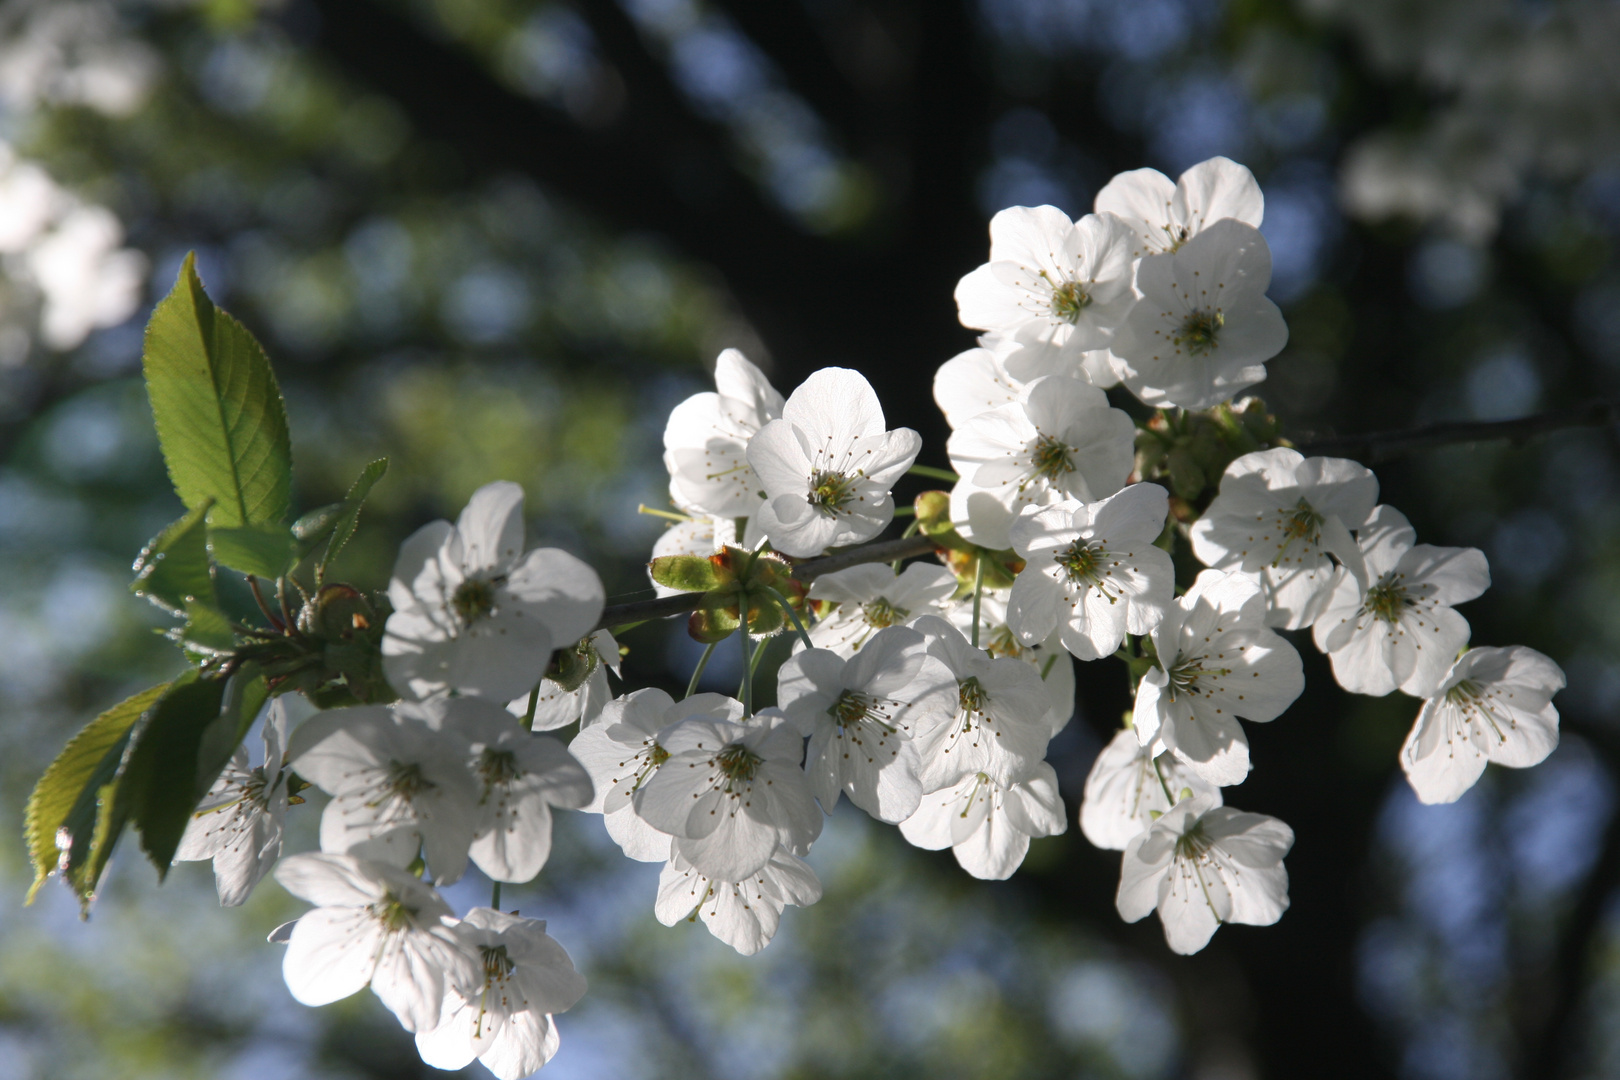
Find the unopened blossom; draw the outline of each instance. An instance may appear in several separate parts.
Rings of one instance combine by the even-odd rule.
[[[1480,596],[1491,581],[1486,557],[1477,549],[1415,545],[1415,533],[1404,516],[1389,505],[1378,506],[1358,534],[1359,563],[1340,571],[1312,631],[1317,647],[1329,655],[1336,680],[1352,693],[1383,695],[1399,689],[1418,697],[1431,696],[1470,635],[1469,624],[1452,606]]]
[[[607,676],[609,669],[618,676],[621,658],[618,644],[609,631],[602,628],[573,646],[577,654],[577,662],[588,664],[590,671],[583,683],[571,691],[548,676],[539,683],[531,727],[535,731],[550,731],[576,723],[584,727],[595,722],[604,707],[613,697]],[[512,699],[507,710],[517,717],[528,717],[530,694]]]
[[[1134,234],[1133,257],[1174,252],[1207,227],[1227,217],[1257,228],[1262,224],[1264,205],[1262,191],[1248,168],[1219,155],[1189,168],[1174,182],[1158,171],[1147,167],[1118,174],[1095,196],[1095,212],[1116,214]]]
[[[1171,254],[1150,255],[1140,262],[1135,283],[1142,296],[1110,346],[1120,362],[1120,379],[1142,402],[1157,407],[1208,408],[1265,379],[1265,362],[1281,351],[1288,339],[1287,326],[1278,308],[1265,294],[1271,279],[1272,259],[1266,241],[1257,229],[1229,218],[1204,229]]]
[[[1165,617],[1151,635],[1157,661],[1139,682],[1133,716],[1136,735],[1144,747],[1157,739],[1193,772],[1219,787],[1240,783],[1250,770],[1249,747],[1238,717],[1261,723],[1275,719],[1301,694],[1304,685],[1301,661],[1293,646],[1265,625],[1266,604],[1258,583],[1241,575],[1208,570],[1200,573],[1192,588],[1168,609]]]
[[[859,543],[877,536],[893,519],[892,485],[913,463],[922,444],[919,434],[908,428],[886,430],[882,407],[867,380],[857,372],[837,367],[818,370],[794,391],[784,406],[782,417],[764,426],[749,444],[746,458],[760,478],[767,498],[758,511],[759,525],[777,550],[793,556],[814,556],[829,547]]]
[[[1256,577],[1266,594],[1269,624],[1292,630],[1313,624],[1331,592],[1336,565],[1355,560],[1357,549],[1350,530],[1363,526],[1377,502],[1378,481],[1372,472],[1352,459],[1307,457],[1288,447],[1248,453],[1234,460],[1225,470],[1217,497],[1191,529],[1192,550],[1204,565]]]
[[[471,751],[468,763],[479,790],[470,858],[487,876],[496,881],[521,882],[532,880],[544,866],[551,849],[552,807],[578,809],[593,800],[591,777],[558,738],[524,729],[509,712],[479,698],[456,698],[443,702],[441,724],[452,727]]]
[[[1009,532],[1013,548],[1027,563],[1012,585],[1008,601],[1009,621],[1026,643],[1045,641],[1056,630],[1065,648],[1082,661],[1110,655],[1119,648],[1126,634],[1144,635],[1159,623],[1174,595],[1174,570],[1168,553],[1154,545],[1168,513],[1168,492],[1154,483],[1137,483],[1089,505],[1070,498],[1043,508],[1026,507]]]
[[[674,849],[707,876],[724,881],[743,881],[763,868],[780,845],[795,854],[805,854],[822,829],[822,818],[801,765],[804,744],[794,725],[773,709],[740,723],[695,717],[680,721],[660,733],[657,740],[670,756],[631,796],[635,810],[646,822],[676,837]]]
[[[444,884],[461,878],[479,822],[481,791],[468,765],[472,744],[455,723],[446,720],[467,707],[462,699],[442,699],[423,703],[402,702],[392,706],[362,706],[323,712],[302,723],[290,739],[289,764],[305,779],[333,797],[322,813],[320,834],[322,851],[351,854],[404,868],[422,853],[433,881]]]
[[[1111,214],[1089,214],[1074,222],[1056,206],[1010,207],[995,214],[990,224],[990,260],[962,278],[954,292],[963,326],[991,331],[1077,364],[1084,353],[1106,347],[1136,301],[1132,286],[1132,236],[1125,222]]]
[[[809,629],[812,644],[849,659],[875,632],[890,626],[905,625],[924,614],[941,614],[959,584],[949,569],[936,564],[912,562],[897,576],[887,564],[866,564],[820,576],[812,584],[807,596],[819,610],[824,604],[832,608]]]
[[[925,636],[927,653],[949,672],[954,699],[949,720],[919,726],[913,736],[919,756],[919,779],[924,791],[938,791],[982,772],[1003,787],[1024,776],[1043,758],[1052,732],[1046,716],[1052,705],[1039,674],[1031,665],[1010,657],[996,658],[970,644],[956,628],[940,618],[930,616],[919,619],[914,628]]]
[[[1537,765],[1557,747],[1559,715],[1550,699],[1566,685],[1563,670],[1550,658],[1525,646],[1473,648],[1461,655],[1423,706],[1400,752],[1401,766],[1422,803],[1454,802],[1477,781],[1488,761],[1515,769]]]
[[[944,665],[927,655],[925,638],[915,630],[897,626],[877,631],[850,660],[824,649],[807,649],[792,656],[779,669],[777,694],[781,709],[809,740],[805,763],[814,793],[826,813],[831,813],[841,793],[878,820],[896,824],[912,814],[924,790],[919,780],[921,761],[914,740],[918,732],[949,721],[956,708],[956,682]]]
[[[913,845],[930,851],[950,847],[960,866],[977,879],[1000,880],[1010,877],[1026,856],[1031,838],[1062,834],[1068,825],[1054,770],[1044,761],[1034,765],[1026,779],[1004,784],[984,773],[972,774],[950,787],[924,795],[915,813],[899,825],[903,836]]]
[[[579,733],[568,748],[590,774],[594,787],[593,799],[581,808],[585,813],[603,813],[606,830],[629,858],[645,862],[663,862],[670,857],[672,835],[649,824],[636,813],[632,798],[669,757],[669,751],[657,741],[660,731],[691,716],[737,722],[743,715],[742,703],[719,694],[697,694],[677,703],[661,688],[645,688],[616,699],[606,706],[597,723]]]
[[[726,349],[718,357],[715,370],[716,391],[690,396],[672,411],[664,432],[664,462],[670,474],[670,491],[675,503],[696,514],[726,518],[752,516],[760,505],[762,485],[746,457],[748,443],[763,426],[783,415],[783,399],[757,367],[736,349]]]
[[[240,746],[197,808],[180,841],[174,861],[212,860],[217,890],[222,906],[242,905],[260,879],[273,867],[282,850],[283,822],[288,803],[287,773],[282,760],[288,725],[286,700],[279,698],[272,702],[263,726],[263,764],[250,767],[246,746]]]
[[[1211,806],[1222,804],[1220,788],[1198,776],[1165,750],[1157,739],[1145,747],[1130,727],[1121,729],[1095,760],[1086,781],[1078,818],[1082,832],[1095,847],[1123,851],[1135,837],[1146,831],[1160,815],[1169,810],[1185,789],[1212,800]]]
[[[555,548],[524,552],[523,494],[518,484],[496,481],[477,490],[455,525],[445,521],[432,522],[413,533],[401,547],[388,592],[394,612],[389,616],[382,648],[385,674],[395,691],[406,697],[424,698],[453,691],[506,701],[531,690],[540,680],[552,651],[576,642],[590,632],[605,604],[604,590],[594,570],[575,557]]]
[[[810,906],[822,897],[822,886],[812,867],[780,846],[761,869],[740,882],[718,881],[707,877],[677,851],[660,874],[655,916],[668,927],[684,919],[700,918],[713,935],[743,955],[753,955],[771,942],[786,906]]]
[[[477,958],[452,928],[453,912],[434,889],[400,868],[351,856],[328,853],[302,853],[283,859],[274,872],[277,881],[293,895],[316,905],[293,924],[283,962],[284,979],[295,1000],[315,1007],[344,999],[368,985],[408,1031],[428,1031],[439,1024],[447,992],[468,992],[482,981]]]
[[[1222,923],[1272,925],[1289,906],[1287,873],[1282,861],[1294,843],[1294,832],[1279,819],[1220,806],[1206,794],[1182,799],[1125,848],[1115,906],[1125,921],[1134,923],[1157,909],[1169,946],[1179,954],[1200,952]]]
[[[441,1021],[430,1031],[418,1031],[416,1042],[422,1061],[440,1070],[462,1070],[476,1058],[502,1080],[521,1080],[543,1067],[556,1053],[561,1044],[553,1016],[572,1007],[586,993],[586,979],[576,971],[565,949],[546,933],[546,922],[476,907],[454,926],[454,933],[481,964],[481,978],[465,991],[447,993]]]
[[[1104,392],[1073,377],[1047,376],[1028,383],[1018,401],[975,416],[952,433],[946,451],[960,479],[951,492],[951,519],[960,533],[977,544],[997,550],[1008,547],[1010,526],[1025,506],[1045,506],[1068,497],[1091,503],[1122,489],[1134,465],[1135,424],[1125,412],[1110,407]]]
[[[1056,630],[1044,641],[1025,643],[1011,626],[1008,603],[1010,590],[987,590],[981,594],[979,606],[979,646],[993,658],[1011,657],[1027,663],[1041,676],[1050,704],[1046,719],[1052,736],[1064,729],[1074,715],[1076,686],[1074,658],[1063,646]],[[971,639],[974,619],[974,603],[971,595],[954,601],[944,616],[964,637]]]

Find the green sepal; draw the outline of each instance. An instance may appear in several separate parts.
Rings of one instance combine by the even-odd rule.
[[[219,527],[211,525],[208,531],[209,550],[216,562],[241,572],[273,580],[288,572],[297,554],[293,535],[287,527],[273,524],[251,524],[239,527]]]
[[[111,845],[106,845],[99,861],[90,858],[102,789],[111,785],[120,770],[133,726],[165,692],[170,684],[162,684],[130,697],[100,714],[76,734],[41,776],[29,798],[25,813],[25,839],[35,874],[25,902],[32,903],[40,887],[51,873],[61,872],[83,902],[88,903]]]
[[[557,685],[566,693],[572,693],[581,687],[599,666],[601,661],[592,640],[592,636],[588,636],[573,645],[554,651],[544,675],[545,679]]]
[[[213,499],[204,499],[201,503],[164,529],[143,548],[134,564],[135,578],[130,587],[132,591],[174,614],[183,614],[189,601],[217,608],[214,578],[207,545],[206,517],[213,504]]]
[[[685,592],[707,592],[735,584],[736,578],[729,559],[720,554],[708,557],[689,555],[664,556],[653,559],[648,565],[652,580],[659,585]]]
[[[249,331],[209,299],[197,274],[194,253],[186,256],[173,290],[155,307],[144,338],[143,369],[161,449],[175,490],[186,507],[193,510],[212,498],[211,525],[225,528],[282,522],[290,506],[291,450],[283,400],[265,353]]]

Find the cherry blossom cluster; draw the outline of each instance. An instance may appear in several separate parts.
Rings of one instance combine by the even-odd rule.
[[[475,866],[495,883],[532,880],[548,861],[554,807],[594,813],[629,859],[662,865],[652,910],[666,926],[693,920],[744,955],[766,947],[788,908],[816,903],[823,888],[806,856],[841,799],[982,879],[1010,877],[1035,839],[1065,832],[1068,815],[1046,750],[1075,713],[1075,662],[1124,661],[1135,705],[1087,776],[1077,821],[1092,844],[1123,852],[1116,908],[1130,922],[1156,911],[1175,952],[1198,952],[1222,923],[1273,924],[1288,906],[1289,826],[1224,804],[1252,769],[1245,722],[1278,720],[1304,690],[1299,642],[1307,630],[1347,692],[1424,699],[1399,761],[1423,802],[1456,800],[1486,765],[1533,766],[1556,746],[1561,670],[1528,647],[1469,649],[1469,623],[1454,609],[1490,584],[1481,552],[1421,545],[1368,469],[1350,460],[1306,457],[1284,444],[1231,456],[1205,509],[1172,495],[1137,455],[1138,423],[1106,393],[1118,385],[1164,417],[1215,408],[1262,379],[1288,332],[1271,300],[1261,193],[1248,169],[1218,157],[1172,180],[1145,168],[1116,177],[1078,222],[1052,207],[1006,209],[992,219],[990,259],[957,286],[961,322],[984,336],[937,371],[933,393],[953,432],[944,448],[954,472],[916,465],[921,437],[888,426],[874,390],[857,371],[825,367],[785,397],[737,350],[717,358],[715,388],[675,407],[663,436],[674,524],[655,543],[650,571],[661,596],[703,590],[691,627],[710,647],[735,632],[748,659],[738,697],[698,692],[701,664],[683,697],[625,684],[596,573],[564,551],[525,548],[521,489],[500,481],[478,490],[458,520],[425,525],[402,545],[391,582],[381,664],[399,702],[322,711],[291,730],[284,698],[271,705],[260,767],[240,749],[195,815],[178,857],[212,860],[222,903],[239,905],[267,871],[314,909],[272,936],[286,943],[285,979],[298,1000],[320,1005],[370,986],[436,1067],[459,1068],[476,1057],[506,1080],[537,1070],[559,1047],[553,1017],[579,1000],[585,983],[542,922],[488,907],[457,917],[436,891]],[[955,480],[907,509],[941,561],[866,562],[818,573],[808,560],[875,541],[898,517],[892,489],[907,472]],[[320,851],[279,859],[286,807],[321,790]],[[773,707],[753,708],[753,668],[765,640],[783,634],[794,643],[777,671]],[[1180,545],[1205,567],[1180,588],[1170,552]]]

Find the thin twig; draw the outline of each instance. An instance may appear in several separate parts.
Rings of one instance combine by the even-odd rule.
[[[865,563],[886,562],[923,555],[935,550],[935,542],[926,536],[913,536],[867,544],[831,555],[805,561],[794,567],[793,575],[800,582],[807,583],[822,575]],[[703,593],[693,592],[607,607],[596,625],[596,629],[681,614],[694,610],[699,606]]]
[[[1369,464],[1385,461],[1411,453],[1455,444],[1502,440],[1520,443],[1541,435],[1568,428],[1606,426],[1620,421],[1620,402],[1598,401],[1574,408],[1552,411],[1510,420],[1437,423],[1414,428],[1353,436],[1326,438],[1299,444],[1296,449],[1305,454],[1351,457]]]

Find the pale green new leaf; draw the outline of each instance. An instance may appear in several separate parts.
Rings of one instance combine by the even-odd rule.
[[[136,577],[130,591],[145,597],[174,614],[181,614],[190,602],[217,607],[214,581],[207,548],[205,518],[214,501],[208,498],[168,526],[148,543],[135,562]]]
[[[189,510],[214,500],[210,523],[225,528],[282,522],[289,510],[292,457],[283,401],[268,360],[255,338],[237,321],[210,301],[196,272],[193,255],[187,255],[174,288],[156,307],[146,329],[143,366],[158,435],[174,488]]]
[[[357,527],[359,516],[365,501],[374,485],[387,471],[389,459],[381,458],[368,463],[346,494],[341,511],[334,524],[329,542],[319,564],[318,574],[323,578],[327,567],[352,537]]]

